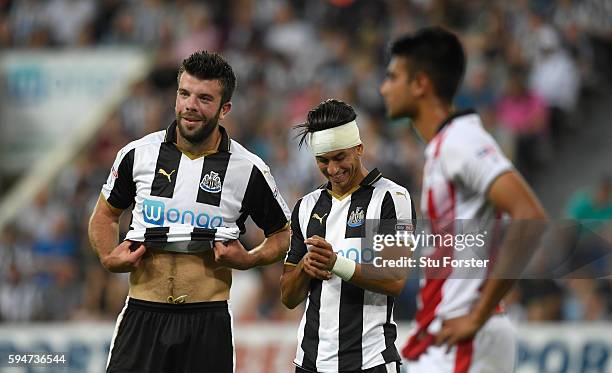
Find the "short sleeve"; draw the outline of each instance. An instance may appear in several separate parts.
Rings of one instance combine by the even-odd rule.
[[[243,212],[250,216],[258,227],[263,230],[266,237],[286,227],[290,213],[286,203],[280,194],[273,178],[267,166],[261,171],[255,164],[252,169],[246,190],[243,202]]]
[[[292,212],[291,219],[291,232],[290,247],[286,258],[285,263],[292,264],[296,264],[303,258],[307,251],[307,249],[302,232],[299,221],[299,211],[301,204],[301,198],[296,204]]]
[[[471,139],[471,144],[466,141],[466,145],[462,146],[452,143],[445,145],[442,152],[442,163],[448,178],[459,183],[473,191],[482,194],[486,194],[491,184],[497,177],[506,172],[513,169],[511,162],[505,157],[493,139],[488,135]]]
[[[106,183],[102,186],[102,194],[110,205],[118,209],[125,210],[133,204],[136,194],[136,186],[133,177],[134,155],[135,149],[127,150],[124,147],[117,155]]]
[[[378,234],[394,234],[397,230],[399,225],[403,226],[402,230],[408,230],[413,232],[416,228],[416,215],[414,206],[411,199],[410,195],[405,188],[386,191],[382,201],[380,218],[381,222]]]

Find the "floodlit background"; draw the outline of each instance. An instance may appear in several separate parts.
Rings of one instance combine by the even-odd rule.
[[[177,68],[183,58],[199,48],[221,52],[232,65],[238,79],[232,112],[224,122],[231,136],[268,162],[282,194],[290,205],[322,182],[310,153],[298,149],[290,127],[304,120],[308,110],[326,98],[339,98],[355,106],[365,146],[367,168],[379,167],[385,176],[407,187],[418,207],[423,146],[404,121],[388,122],[378,90],[388,61],[385,49],[392,37],[427,25],[442,24],[458,32],[469,55],[468,71],[455,106],[478,108],[487,128],[531,184],[553,218],[600,219],[591,227],[600,239],[575,239],[584,247],[582,261],[593,264],[586,278],[523,280],[507,298],[508,313],[518,324],[520,341],[519,372],[612,372],[612,283],[604,278],[612,273],[609,249],[612,205],[612,2],[608,0],[519,0],[515,1],[457,0],[256,0],[216,1],[165,0],[0,0],[0,353],[43,351],[67,353],[71,364],[62,372],[103,372],[115,318],[123,306],[127,290],[127,275],[108,274],[99,264],[87,241],[87,221],[118,150],[132,140],[166,127],[173,119]],[[245,272],[233,271],[232,304],[235,320],[239,372],[290,372],[301,309],[287,311],[278,300],[282,263]],[[400,325],[399,348],[403,345],[415,309],[416,279],[412,279],[397,302],[395,317]],[[248,248],[263,238],[252,228],[242,240]],[[124,216],[122,228],[126,231],[130,216]],[[1,366],[0,371],[28,371]]]

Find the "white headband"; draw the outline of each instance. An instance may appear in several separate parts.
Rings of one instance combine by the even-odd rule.
[[[337,127],[310,133],[309,142],[310,147],[315,156],[318,156],[328,152],[351,148],[362,143],[356,121],[352,121]]]

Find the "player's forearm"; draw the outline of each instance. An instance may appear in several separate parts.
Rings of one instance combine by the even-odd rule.
[[[114,248],[118,245],[119,226],[117,221],[107,216],[100,214],[94,213],[91,218],[89,224],[88,232],[90,244],[102,263],[102,265],[106,267],[106,259]]]
[[[394,274],[387,272],[383,273],[383,269],[378,268],[374,271],[366,270],[364,266],[360,264],[356,264],[355,272],[349,282],[359,287],[373,292],[380,293],[395,297],[400,295],[405,285],[406,277],[402,275]]]
[[[286,229],[266,238],[260,245],[250,251],[249,250],[250,262],[250,267],[260,266],[275,263],[284,259],[289,247],[289,239],[290,235],[288,229]]]
[[[497,306],[506,294],[512,287],[515,283],[517,279],[487,279],[484,284],[479,300],[474,307],[471,312],[472,315],[479,325],[483,325],[494,312]]]
[[[493,313],[499,303],[516,282],[523,274],[539,245],[547,224],[546,215],[537,215],[538,219],[516,220],[511,221],[501,246],[498,257],[488,279],[485,280],[479,299],[473,308],[472,315],[480,325],[484,324]],[[532,214],[531,218],[537,216]]]
[[[301,260],[297,266],[292,269],[287,265],[285,265],[285,270],[281,278],[281,298],[282,302],[287,308],[292,309],[305,300],[310,286],[311,277],[306,274],[303,269],[303,264]]]

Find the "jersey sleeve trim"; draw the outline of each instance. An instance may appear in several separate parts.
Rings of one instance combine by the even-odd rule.
[[[285,264],[289,264],[296,265],[303,258],[307,251],[306,243],[304,243],[304,239],[299,220],[300,210],[303,199],[297,201],[295,206],[292,212],[291,221],[291,230],[290,247],[285,260]]]

